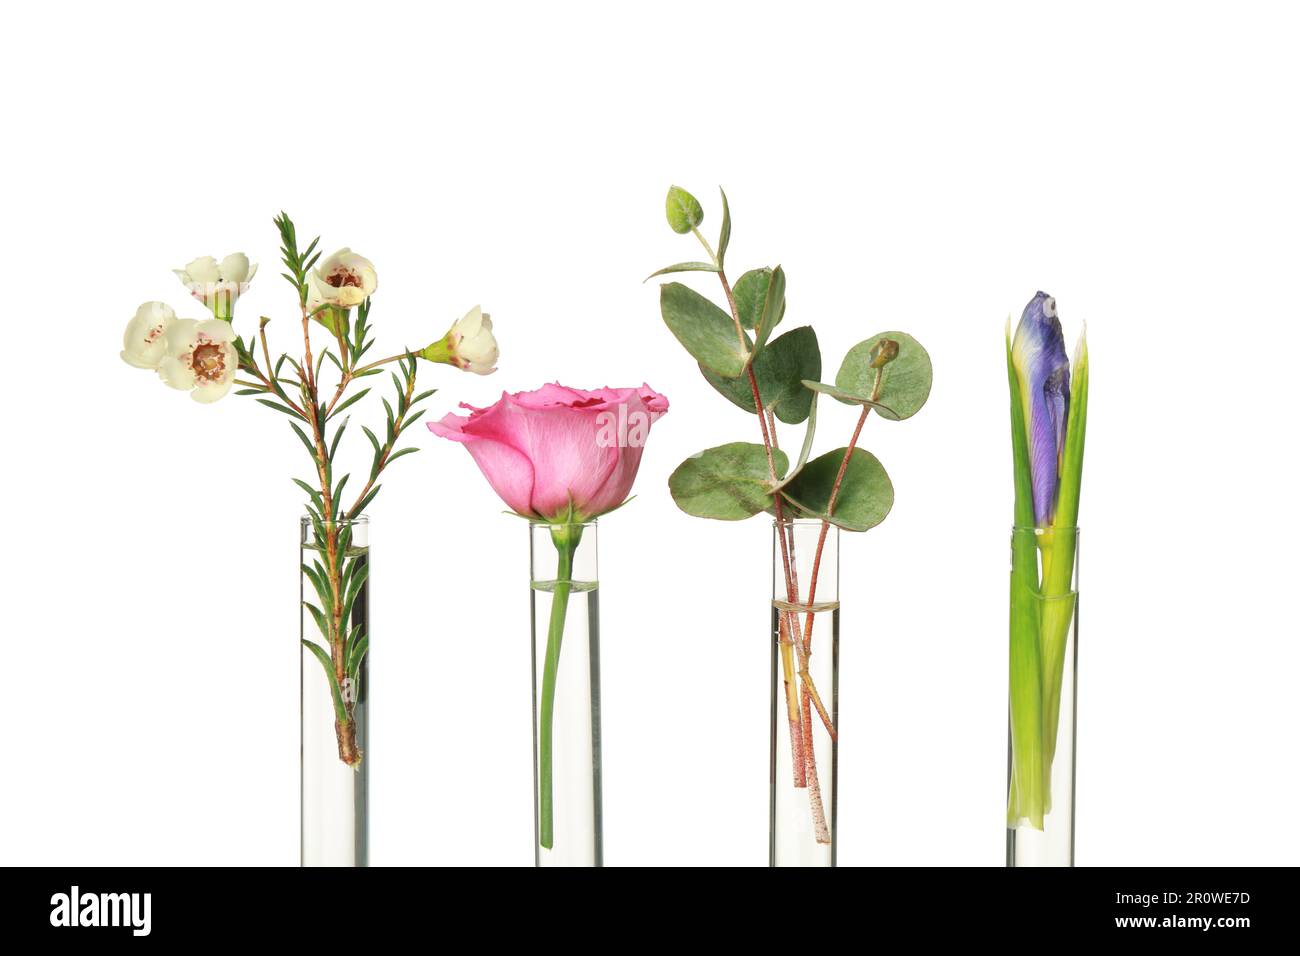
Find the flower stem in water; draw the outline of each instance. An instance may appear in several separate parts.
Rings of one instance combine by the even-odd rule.
[[[572,560],[582,531],[581,526],[565,525],[552,528],[552,539],[558,553],[557,572],[552,593],[551,611],[543,669],[539,722],[538,763],[539,767],[538,793],[539,816],[539,843],[543,848],[552,849],[554,844],[553,775],[553,729],[555,696],[559,658],[572,582]]]

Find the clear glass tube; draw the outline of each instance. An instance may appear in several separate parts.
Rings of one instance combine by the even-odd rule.
[[[773,522],[773,589],[771,619],[771,748],[769,865],[773,866],[836,866],[839,615],[839,529],[816,520]]]
[[[580,524],[530,524],[533,697],[535,859],[536,866],[602,866],[598,576],[596,522]]]
[[[1012,528],[1007,835],[1006,863],[1008,867],[1074,865],[1075,779],[1079,541],[1078,528]]]
[[[370,556],[368,519],[364,517],[325,524],[304,516],[300,526],[301,596],[300,694],[301,698],[301,865],[306,866],[368,866],[368,677]]]

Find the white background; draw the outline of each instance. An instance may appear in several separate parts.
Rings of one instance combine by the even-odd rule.
[[[930,348],[936,373],[930,405],[906,424],[870,420],[862,438],[892,473],[898,501],[882,527],[844,541],[840,857],[844,864],[1001,864],[1004,834],[1007,532],[1012,508],[1002,323],[1040,287],[1056,295],[1070,342],[1088,320],[1094,379],[1084,491],[1078,766],[1079,864],[1280,864],[1297,862],[1295,385],[1300,212],[1296,24],[1282,5],[799,4],[481,5],[441,11],[404,4],[25,4],[6,12],[3,225],[5,364],[3,862],[63,864],[296,864],[298,848],[298,517],[305,456],[279,416],[239,397],[205,408],[118,360],[122,328],[142,300],[201,315],[169,271],[197,255],[246,250],[263,266],[236,319],[242,332],[270,314],[273,345],[293,346],[293,294],[278,276],[272,216],[283,207],[328,250],[348,244],[378,264],[377,350],[425,345],[477,301],[493,314],[503,350],[498,374],[485,379],[425,365],[434,415],[553,379],[577,386],[652,384],[673,402],[649,441],[633,505],[601,522],[607,863],[625,865],[766,863],[769,528],[689,519],[667,497],[666,476],[690,452],[730,440],[757,440],[756,423],[712,392],[662,324],[650,270],[699,253],[663,223],[663,192],[675,181],[702,197],[715,236],[719,182],[732,200],[732,270],[782,263],[790,276],[787,325],[816,324],[830,378],[848,347],[882,329],[907,329]],[[372,845],[375,864],[531,864],[527,540],[464,452],[420,429],[374,506]],[[820,450],[846,440],[853,410],[825,402]]]

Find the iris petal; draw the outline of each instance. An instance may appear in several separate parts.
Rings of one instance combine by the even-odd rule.
[[[1052,297],[1041,291],[1025,306],[1012,346],[1012,360],[1020,380],[1025,409],[1031,465],[1035,520],[1041,526],[1050,523],[1054,516],[1058,489],[1060,458],[1068,419],[1069,391],[1069,363],[1065,349],[1062,330]]]

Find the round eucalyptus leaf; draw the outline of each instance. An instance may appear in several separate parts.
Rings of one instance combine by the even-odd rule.
[[[925,404],[931,388],[932,368],[928,353],[916,340],[906,333],[891,331],[869,337],[849,350],[836,377],[835,386],[847,396],[839,399],[848,403],[871,402],[878,370],[869,367],[871,352],[882,339],[897,341],[899,347],[897,356],[880,369],[881,387],[874,401],[885,407],[877,408],[881,417],[891,420],[901,420],[911,417]]]
[[[736,378],[743,373],[750,357],[748,344],[742,349],[734,324],[730,316],[711,301],[683,284],[672,282],[661,286],[661,313],[665,322],[676,337],[697,362],[725,378]]]
[[[736,442],[708,449],[684,461],[669,478],[669,490],[678,508],[693,516],[723,520],[741,520],[765,510],[770,503],[773,488],[765,448],[759,444]],[[778,477],[785,474],[789,459],[778,449],[772,449],[773,461]]]
[[[847,449],[839,448],[810,461],[782,490],[782,496],[796,506],[801,516],[820,518],[848,531],[866,531],[883,521],[892,507],[894,497],[893,486],[884,468],[875,456],[859,447],[854,450],[835,500],[833,513],[827,515],[827,508],[831,492]]]
[[[701,363],[699,369],[704,378],[713,388],[739,408],[751,414],[755,414],[755,406],[752,393],[752,389],[746,375],[730,378],[722,377]]]
[[[814,396],[802,385],[804,378],[815,378],[821,374],[821,355],[815,330],[809,325],[790,330],[771,342],[759,352],[753,363],[762,399],[779,420],[788,424],[797,424],[807,420]]]
[[[739,319],[743,327],[750,330],[761,329],[764,324],[764,311],[774,270],[770,268],[765,267],[744,273],[733,287],[733,294]],[[775,314],[768,325],[768,332],[783,319],[785,309],[784,286],[778,299]]]
[[[761,400],[781,421],[791,425],[807,420],[814,396],[803,386],[804,377],[820,375],[821,357],[815,331],[809,325],[788,331],[765,347],[752,362]],[[737,406],[752,414],[756,413],[752,388],[746,375],[733,378],[723,378],[701,364],[701,371],[708,382],[721,394]]]
[[[746,272],[735,282],[732,290],[738,317],[743,328],[753,331],[761,319],[772,270],[765,267]]]

